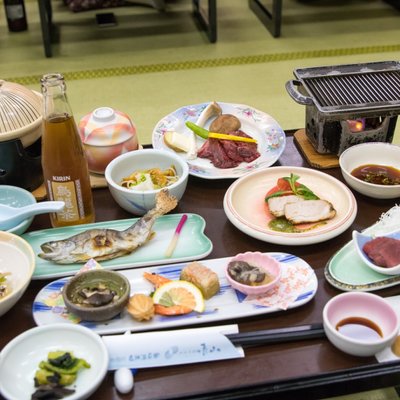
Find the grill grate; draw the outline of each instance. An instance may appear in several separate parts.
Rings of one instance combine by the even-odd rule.
[[[352,106],[375,107],[400,105],[400,71],[381,71],[379,72],[373,72],[363,73],[313,77],[303,79],[304,85],[311,96],[318,102],[321,107],[333,107]]]

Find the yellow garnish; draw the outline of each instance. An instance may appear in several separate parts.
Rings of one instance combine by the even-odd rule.
[[[257,143],[257,141],[256,140],[251,138],[225,134],[213,132],[209,132],[208,137],[211,138],[227,140],[239,141],[244,142],[253,143]]]

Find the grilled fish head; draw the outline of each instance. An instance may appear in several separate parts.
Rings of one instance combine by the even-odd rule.
[[[59,241],[50,241],[42,244],[41,247],[43,253],[39,253],[38,256],[43,259],[60,263],[69,263],[69,254],[75,249],[76,245],[75,241],[69,240],[61,240]]]

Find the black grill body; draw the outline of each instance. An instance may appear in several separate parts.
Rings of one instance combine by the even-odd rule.
[[[339,155],[347,148],[353,145],[369,141],[388,142],[392,141],[397,120],[397,116],[400,112],[400,64],[394,61],[373,63],[344,65],[298,69],[293,72],[297,79],[287,82],[286,87],[288,92],[295,101],[306,106],[306,118],[305,125],[307,137],[318,153],[331,153]],[[356,132],[351,131],[348,121],[362,119],[366,122],[364,130]]]

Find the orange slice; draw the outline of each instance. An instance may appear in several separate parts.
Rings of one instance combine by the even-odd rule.
[[[194,285],[186,281],[178,280],[176,281],[171,281],[160,286],[153,294],[153,300],[155,304],[159,304],[166,307],[178,306],[182,306],[190,308],[194,311],[203,312],[205,308],[205,304],[203,296],[200,290]]]

